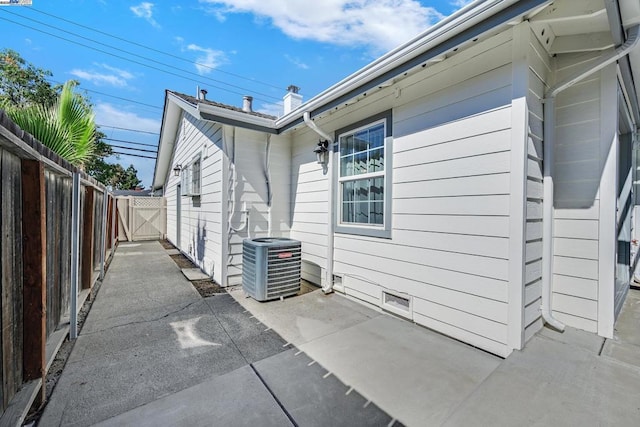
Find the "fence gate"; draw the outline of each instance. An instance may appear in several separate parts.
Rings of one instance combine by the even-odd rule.
[[[139,197],[127,196],[127,197],[117,197],[118,224],[118,236],[120,241],[125,241],[155,240],[165,238],[166,232],[166,203],[164,197]]]

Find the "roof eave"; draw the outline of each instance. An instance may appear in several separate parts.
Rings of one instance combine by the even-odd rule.
[[[551,0],[486,0],[482,2],[473,3],[433,26],[413,39],[397,48],[339,82],[302,105],[295,110],[277,120],[275,124],[279,132],[284,132],[302,123],[303,113],[309,111],[312,118],[353,98],[419,65],[437,57],[496,26],[505,24],[551,2]]]

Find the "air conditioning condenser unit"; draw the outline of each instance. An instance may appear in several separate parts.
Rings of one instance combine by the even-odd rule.
[[[271,238],[244,239],[243,244],[242,284],[244,293],[259,301],[265,301],[297,294],[300,290],[301,272],[301,241],[285,238]]]

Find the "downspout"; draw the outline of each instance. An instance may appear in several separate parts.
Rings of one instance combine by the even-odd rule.
[[[546,92],[544,100],[544,128],[543,135],[544,139],[543,162],[544,167],[543,194],[544,205],[543,216],[543,246],[542,301],[541,309],[543,320],[550,326],[560,332],[564,331],[565,325],[553,317],[551,308],[553,275],[553,263],[554,251],[553,247],[554,197],[554,170],[555,108],[555,98],[559,93],[585,78],[615,62],[629,53],[638,44],[640,25],[636,25],[628,30],[629,37],[624,43],[609,54],[603,55],[598,63],[587,69],[576,73],[563,81],[552,87]]]
[[[271,134],[267,134],[265,152],[265,167],[264,172],[266,184],[267,194],[267,205],[268,227],[268,237],[272,237],[273,228],[272,219],[272,189],[271,184],[270,161],[271,139]]]
[[[335,227],[333,217],[334,206],[333,197],[333,174],[332,147],[334,142],[333,138],[321,129],[311,120],[308,110],[303,116],[304,121],[307,126],[322,138],[328,142],[329,150],[329,159],[327,165],[326,174],[328,178],[328,225],[326,267],[325,283],[322,290],[325,294],[333,292],[333,275],[334,253],[334,241]]]

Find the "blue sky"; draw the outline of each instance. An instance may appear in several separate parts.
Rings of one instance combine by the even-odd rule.
[[[278,115],[287,85],[294,84],[300,87],[305,100],[312,97],[466,4],[465,0],[233,0],[222,1],[196,0],[178,2],[91,0],[32,0],[32,6],[0,6],[0,31],[3,35],[1,47],[15,49],[30,63],[53,72],[53,80],[60,82],[75,78],[89,94],[95,106],[96,120],[113,145],[154,151],[158,141],[165,89],[195,95],[197,86],[207,89],[209,99],[240,107],[243,95],[253,95],[255,110]],[[151,185],[155,160],[122,155],[116,160],[125,166],[134,164],[145,187]],[[114,148],[119,151],[154,157],[154,153]]]

